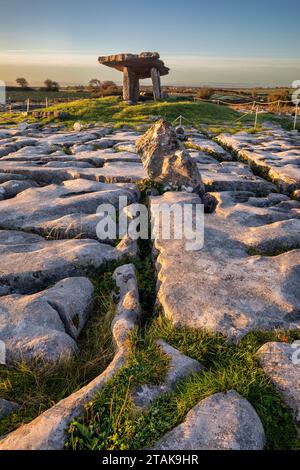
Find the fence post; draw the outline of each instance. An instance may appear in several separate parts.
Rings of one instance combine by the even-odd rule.
[[[256,130],[257,126],[258,114],[258,105],[256,108],[255,119],[255,123],[254,127]]]
[[[27,113],[29,113],[30,107],[30,100],[28,97],[27,102],[27,108],[26,109]]]
[[[46,95],[45,104],[46,109],[48,106],[48,98]]]
[[[253,102],[251,112],[252,113],[253,113],[255,106],[256,102],[254,100]]]
[[[296,130],[297,119],[298,109],[298,103],[296,104],[295,113],[294,122],[293,129]]]

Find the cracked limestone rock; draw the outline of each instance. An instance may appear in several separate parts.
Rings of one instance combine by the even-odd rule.
[[[183,423],[173,429],[160,439],[153,449],[157,450],[263,450],[265,442],[265,434],[261,421],[250,403],[233,390],[223,393],[217,393],[201,401],[188,412]]]
[[[137,407],[146,408],[150,405],[153,400],[164,393],[171,392],[175,387],[178,382],[188,377],[194,373],[196,374],[202,371],[204,368],[199,362],[185,355],[162,340],[158,340],[157,343],[160,347],[163,353],[169,357],[170,361],[166,378],[164,382],[159,385],[145,384],[136,388],[133,393],[133,399],[134,403]]]
[[[141,311],[140,305],[138,299],[138,292],[136,275],[134,266],[131,264],[121,266],[115,270],[114,275],[119,291],[120,295],[115,318],[112,325],[113,336],[116,348],[116,352],[112,361],[106,369],[98,376],[85,386],[59,402],[29,423],[20,427],[3,438],[0,442],[0,450],[60,450],[64,448],[64,444],[67,437],[67,430],[71,420],[83,413],[85,403],[91,401],[94,397],[118,371],[125,364],[127,356],[130,350],[128,338],[140,319]]]
[[[49,289],[30,295],[20,295],[16,294],[0,297],[0,339],[5,342],[7,363],[23,360],[41,359],[47,361],[55,361],[63,357],[70,356],[78,352],[75,340],[85,324],[93,296],[93,285],[87,278],[81,277],[65,278]]]
[[[293,345],[285,343],[275,342],[270,342],[265,344],[257,351],[257,356],[266,375],[270,378],[274,385],[281,395],[284,401],[293,412],[293,415],[300,435],[300,344],[296,343]]]
[[[151,179],[166,184],[179,188],[182,186],[191,187],[204,194],[204,187],[196,162],[192,159],[179,140],[173,127],[168,123],[161,119],[154,124],[145,134],[136,141],[136,149],[141,157],[146,171]]]

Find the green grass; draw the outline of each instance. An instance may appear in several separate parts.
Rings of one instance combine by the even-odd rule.
[[[41,110],[44,111],[62,111],[69,114],[69,118],[63,121],[59,121],[53,118],[49,119],[45,119],[38,121],[44,124],[51,122],[63,122],[67,127],[71,127],[77,120],[83,123],[96,123],[109,124],[116,128],[127,126],[134,128],[142,129],[148,124],[152,123],[151,116],[158,116],[172,122],[180,115],[184,116],[186,125],[192,125],[199,129],[205,130],[206,126],[213,129],[218,129],[220,132],[227,131],[235,132],[242,129],[245,125],[249,127],[253,123],[254,117],[253,115],[246,116],[240,123],[241,114],[229,107],[203,102],[176,101],[171,98],[167,100],[159,102],[150,102],[134,105],[128,105],[118,97],[114,96],[91,99],[84,99],[57,104]],[[34,122],[37,120],[30,116],[23,116],[22,113],[0,113],[0,125],[18,123],[22,121]],[[259,123],[266,119],[291,127],[291,121],[268,114],[263,114],[259,116]]]
[[[233,389],[251,402],[263,422],[267,438],[266,449],[300,449],[300,444],[290,411],[282,401],[278,393],[264,374],[255,356],[257,349],[267,341],[291,341],[299,336],[288,333],[251,333],[237,345],[230,343],[220,336],[215,336],[206,332],[184,328],[175,329],[168,321],[159,317],[149,324],[144,333],[135,335],[132,339],[132,352],[127,364],[117,376],[111,380],[94,401],[86,406],[85,415],[71,423],[66,448],[79,450],[111,449],[133,449],[148,448],[170,429],[182,422],[187,412],[201,400],[215,393]],[[164,395],[155,400],[146,412],[139,412],[132,403],[131,394],[135,387],[144,383],[159,383],[163,381],[167,366],[167,359],[155,346],[156,338],[162,338],[189,356],[197,360],[205,366],[205,370],[178,384],[173,393]]]
[[[80,352],[78,356],[68,360],[62,360],[54,364],[35,362],[28,364],[24,362],[8,366],[0,366],[0,397],[16,402],[21,406],[18,411],[0,421],[0,435],[13,429],[22,424],[30,421],[38,415],[90,381],[104,370],[112,359],[114,352],[111,337],[111,330],[110,326],[115,310],[112,294],[115,285],[111,277],[110,271],[92,279],[95,288],[93,308],[86,325],[79,338],[78,343]]]
[[[31,102],[40,103],[45,103],[46,97],[47,97],[49,105],[53,101],[73,100],[87,98],[90,96],[90,92],[84,91],[79,91],[61,90],[57,92],[53,91],[37,90],[27,90],[22,89],[18,90],[7,91],[7,99],[11,99],[13,101],[24,101],[29,98]]]
[[[181,114],[186,118],[186,122],[199,127],[202,123],[209,124],[223,123],[225,121],[232,122],[240,116],[236,111],[226,107],[208,103],[200,102],[177,102],[172,100],[160,102],[152,102],[134,105],[128,105],[117,97],[106,97],[106,98],[78,100],[68,103],[63,103],[48,107],[46,111],[62,111],[66,112],[70,115],[70,119],[65,121],[69,125],[79,120],[85,123],[95,122],[110,123],[116,127],[124,125],[135,127],[146,122],[151,123],[150,116],[160,116],[172,122]],[[1,114],[2,122],[6,120],[13,120],[17,122],[28,118],[21,115],[21,113],[7,114]],[[28,120],[34,120],[32,117]]]

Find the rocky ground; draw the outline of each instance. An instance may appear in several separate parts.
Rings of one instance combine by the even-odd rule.
[[[129,204],[147,200],[157,229],[153,241],[147,248],[155,267],[156,293],[152,301],[161,316],[168,319],[175,329],[199,330],[225,339],[225,343],[238,345],[247,335],[262,332],[292,331],[296,338],[300,328],[300,142],[299,134],[273,127],[254,133],[221,134],[214,140],[194,129],[188,131],[189,156],[166,143],[167,153],[154,154],[158,148],[136,143],[141,134],[128,129],[116,130],[102,126],[88,127],[80,131],[68,131],[52,126],[42,128],[32,125],[0,129],[0,338],[6,345],[6,367],[14,368],[16,363],[40,360],[50,363],[80,354],[78,340],[89,316],[94,295],[93,277],[114,265],[113,277],[118,289],[115,316],[111,325],[116,354],[109,366],[91,381],[41,414],[28,424],[16,423],[17,429],[3,436],[0,442],[0,449],[59,449],[64,447],[70,422],[82,414],[86,403],[91,402],[122,369],[132,351],[128,340],[143,320],[144,313],[140,300],[142,286],[134,264],[141,255],[136,242],[129,239],[99,241],[95,228],[102,215],[96,213],[99,204],[110,203],[118,210],[120,196],[126,196]],[[156,449],[263,449],[268,438],[258,410],[266,404],[250,401],[229,386],[218,392],[207,393],[204,398],[190,405],[179,423],[164,428],[149,445]],[[164,379],[154,383],[145,381],[132,386],[130,399],[137,413],[147,413],[156,402],[173,393],[178,385],[206,374],[207,365],[184,353],[189,348],[174,347],[159,336],[154,346],[168,364]],[[288,342],[266,342],[255,353],[262,374],[291,412],[296,426],[300,429],[300,365],[293,359],[296,349]],[[162,240],[154,204],[161,203],[195,206],[205,200],[214,202],[206,208],[203,248],[192,252],[186,249],[186,239]],[[14,414],[21,404],[0,398],[0,419]],[[153,188],[146,190],[149,171],[152,178],[162,177]],[[174,182],[178,176],[175,166],[185,184],[175,188]],[[163,156],[164,164],[159,170],[154,160]]]

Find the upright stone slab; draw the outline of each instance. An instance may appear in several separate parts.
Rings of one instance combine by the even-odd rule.
[[[151,76],[153,87],[153,93],[154,99],[155,101],[161,99],[161,92],[160,75],[158,70],[154,67],[151,70]]]

